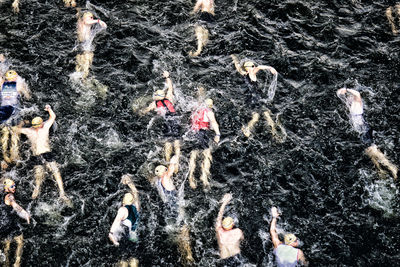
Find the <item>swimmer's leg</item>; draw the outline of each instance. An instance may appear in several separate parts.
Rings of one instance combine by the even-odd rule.
[[[66,195],[64,189],[62,178],[58,167],[56,162],[52,161],[54,162],[48,162],[46,163],[46,167],[51,171],[57,183],[59,189],[60,197],[63,200],[69,205],[71,205],[71,203],[69,199]]]
[[[198,56],[201,52],[204,46],[207,44],[209,36],[209,33],[207,29],[201,26],[196,26],[195,31],[196,36],[197,40],[197,50],[194,52],[189,52],[189,56],[194,57]]]
[[[121,267],[129,267],[128,262],[123,260],[121,260],[121,262],[120,260],[116,266]]]
[[[131,258],[129,261],[129,267],[137,267],[139,266],[139,262],[138,259],[134,258]]]
[[[93,58],[93,52],[87,51],[82,54],[78,54],[76,57],[76,71],[82,73],[82,78],[85,79],[89,74],[89,70],[92,64]]]
[[[164,146],[165,159],[168,163],[169,162],[171,157],[172,151],[172,144],[170,142],[166,142]]]
[[[255,125],[258,121],[260,116],[257,112],[253,112],[252,114],[252,118],[249,122],[247,126],[242,127],[242,130],[245,136],[248,137],[250,136],[251,132],[253,129]]]
[[[211,190],[210,189],[210,185],[209,180],[211,163],[212,161],[211,149],[210,148],[203,150],[203,155],[204,157],[203,162],[201,168],[201,174],[200,179],[203,183],[203,187],[205,191]]]
[[[179,140],[175,140],[174,143],[174,150],[175,154],[178,158],[178,162],[177,164],[174,172],[176,173],[174,174],[177,174],[179,170],[179,166],[180,152],[180,142]]]
[[[19,151],[19,141],[20,137],[16,130],[17,126],[14,126],[10,132],[11,136],[11,142],[10,153],[10,157],[13,162],[18,162],[16,161],[20,160]]]
[[[20,266],[21,258],[23,251],[23,236],[22,234],[18,236],[13,239],[15,240],[17,245],[16,252],[16,260],[13,266],[15,267],[19,267]]]
[[[4,242],[4,251],[5,259],[4,266],[9,266],[9,253],[11,241],[10,239],[6,239]]]
[[[192,249],[191,249],[189,232],[189,228],[186,224],[182,226],[181,231],[178,237],[178,248],[185,263],[188,265],[192,264],[194,261],[192,254]]]
[[[391,163],[385,156],[377,147],[376,145],[372,145],[366,149],[365,152],[371,159],[374,164],[378,169],[381,172],[383,172],[381,165],[385,166],[392,174],[393,178],[397,180],[397,174],[398,170],[397,166]]]
[[[1,131],[2,131],[2,135],[1,139],[3,154],[3,158],[5,162],[10,163],[12,162],[7,152],[8,152],[9,139],[9,135],[10,133],[8,127],[4,126],[6,127],[3,127]]]
[[[284,142],[286,138],[287,134],[284,128],[279,121],[279,119],[276,120],[279,122],[275,123],[273,120],[271,116],[271,111],[267,109],[263,114],[265,119],[266,119],[267,123],[270,127],[271,129],[271,133],[274,138],[275,139],[279,142]],[[278,126],[281,132],[281,134],[278,134],[278,132],[276,126]]]
[[[392,7],[388,7],[386,10],[386,16],[388,20],[392,30],[392,33],[396,35],[398,32],[398,30],[396,28],[394,18],[392,14]]]
[[[193,150],[190,155],[189,166],[189,183],[191,188],[194,189],[197,187],[197,183],[195,179],[194,178],[194,174],[196,167],[196,159],[198,154],[198,150]]]
[[[19,0],[14,0],[13,4],[12,2],[13,12],[15,13],[19,13],[20,9],[19,8]]]
[[[45,171],[43,166],[41,165],[36,165],[34,168],[35,186],[32,196],[32,199],[36,199],[40,193],[40,188],[44,180]]]

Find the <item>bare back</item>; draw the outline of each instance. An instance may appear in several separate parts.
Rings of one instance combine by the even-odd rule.
[[[49,130],[52,124],[50,121],[46,121],[43,126],[42,128],[25,128],[21,129],[21,133],[26,135],[29,140],[31,144],[31,149],[34,155],[36,156],[51,151],[49,140]]]
[[[243,232],[239,229],[238,228],[231,230],[226,231],[221,227],[220,226],[217,230],[217,237],[220,253],[221,260],[222,259],[228,258],[240,253],[240,242],[243,238]]]

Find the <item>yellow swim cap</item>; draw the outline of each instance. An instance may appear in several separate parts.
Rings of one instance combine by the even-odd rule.
[[[157,176],[161,176],[163,174],[167,171],[167,167],[163,166],[164,165],[160,165],[155,168],[155,173]]]
[[[13,80],[13,79],[17,78],[18,75],[16,71],[12,70],[10,70],[6,72],[5,76],[6,80]]]
[[[153,93],[153,98],[157,100],[161,100],[165,98],[165,91],[163,90],[157,90],[157,91]]]
[[[284,241],[286,245],[289,245],[295,242],[296,242],[297,238],[295,235],[290,233],[291,234],[286,234],[284,237]]]
[[[3,182],[4,188],[4,190],[6,190],[10,188],[11,186],[15,185],[15,182],[13,180],[9,179],[5,179]]]
[[[213,100],[209,98],[210,99],[206,99],[205,102],[205,103],[208,108],[212,108],[213,106]]]
[[[230,230],[232,229],[234,225],[234,221],[233,218],[229,217],[227,217],[223,219],[222,223],[222,227],[226,230]]]
[[[85,12],[83,15],[83,18],[90,16],[93,18],[93,13],[89,12]]]
[[[129,205],[133,204],[134,200],[134,198],[132,194],[130,193],[126,193],[124,196],[122,203],[125,205]]]
[[[42,125],[43,121],[44,120],[40,117],[35,117],[31,122],[33,128],[38,128]]]
[[[254,62],[248,61],[249,62],[245,62],[243,66],[243,67],[246,71],[248,68],[256,67],[255,66]]]

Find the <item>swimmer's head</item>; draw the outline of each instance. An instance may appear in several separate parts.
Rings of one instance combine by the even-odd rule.
[[[293,234],[289,233],[291,234],[286,234],[284,237],[284,241],[286,245],[290,245],[296,242],[297,241],[297,237]]]
[[[160,165],[156,167],[155,170],[155,175],[160,176],[161,176],[168,170],[166,166]]]
[[[33,128],[39,128],[41,127],[43,123],[43,119],[40,117],[35,117],[31,122]]]
[[[161,100],[165,98],[165,91],[163,90],[157,90],[157,91],[153,93],[153,100]]]
[[[213,106],[213,100],[209,98],[205,100],[205,103],[208,108],[212,108]]]
[[[134,202],[134,198],[132,194],[130,193],[126,193],[123,198],[123,202],[122,200],[123,205],[132,205]]]
[[[229,217],[225,217],[227,218],[224,218],[222,222],[222,226],[224,230],[230,230],[232,229],[234,225],[234,221],[233,218]]]
[[[252,68],[256,67],[255,66],[254,62],[248,61],[243,64],[243,68],[247,71],[248,71],[248,69]]]
[[[93,13],[89,12],[85,12],[82,17],[84,19],[88,17],[92,19],[93,19]]]
[[[3,181],[4,189],[6,192],[10,192],[14,193],[15,191],[15,182],[12,180],[10,179],[6,179]]]
[[[18,76],[17,72],[13,70],[10,70],[6,72],[5,75],[6,80],[9,81],[15,80]]]

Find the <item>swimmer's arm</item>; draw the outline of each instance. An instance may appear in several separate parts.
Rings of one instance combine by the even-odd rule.
[[[222,219],[224,211],[226,206],[232,198],[232,195],[230,194],[225,194],[222,200],[222,204],[219,211],[216,222],[215,226],[215,230],[218,231],[222,226]]]
[[[30,216],[28,212],[24,210],[21,206],[17,204],[13,195],[9,195],[8,197],[8,201],[9,199],[11,205],[18,215],[20,217],[26,220],[29,225],[30,222]]]
[[[242,75],[246,75],[248,73],[242,69],[239,62],[238,58],[236,57],[237,56],[232,54],[231,57],[235,66],[236,70]]]
[[[304,254],[301,249],[300,251],[299,249],[298,254],[298,259],[304,266],[308,266],[308,262],[305,258]]]
[[[122,207],[118,209],[118,212],[116,216],[110,229],[110,233],[114,234],[119,228],[122,221],[127,218],[128,214],[127,214],[128,212],[126,208],[124,207]]]
[[[172,177],[176,168],[177,162],[178,164],[178,159],[177,155],[174,155],[171,159],[168,168],[166,176],[166,178],[168,178]]]
[[[219,142],[220,138],[220,133],[219,126],[216,120],[215,116],[213,112],[208,112],[207,116],[210,122],[210,125],[211,127],[214,131],[216,135],[215,134],[214,140],[217,144]]]
[[[163,76],[165,77],[167,86],[168,87],[166,97],[169,101],[174,102],[173,87],[172,81],[169,76],[169,72],[165,71],[164,70]]]
[[[133,182],[128,182],[128,184],[127,184],[130,189],[133,196],[134,196],[135,202],[134,200],[135,208],[136,206],[138,213],[140,210],[140,205],[139,194],[137,189]]]
[[[255,68],[255,73],[256,73],[260,70],[269,70],[273,75],[277,74],[277,72],[273,67],[264,65],[260,65]]]
[[[18,89],[18,91],[23,95],[25,99],[30,100],[31,98],[31,93],[29,88],[26,82],[23,79],[21,86],[16,88]]]
[[[278,235],[276,231],[276,227],[277,217],[279,216],[274,216],[271,222],[270,231],[272,241],[274,248],[276,248],[281,244],[281,240],[280,242]]]
[[[203,0],[197,0],[197,1],[191,13],[192,14],[196,13],[200,9],[203,4]]]
[[[359,102],[363,101],[362,100],[361,96],[359,92],[353,89],[346,89],[346,93],[347,92],[351,94],[355,97],[354,100]]]
[[[50,105],[46,105],[45,110],[48,111],[49,115],[49,119],[45,122],[43,127],[49,129],[50,129],[50,128],[54,122],[56,118],[56,115],[52,109]]]
[[[148,107],[144,109],[139,112],[141,114],[139,115],[144,115],[151,111],[156,109],[156,105],[154,101],[148,106]]]

